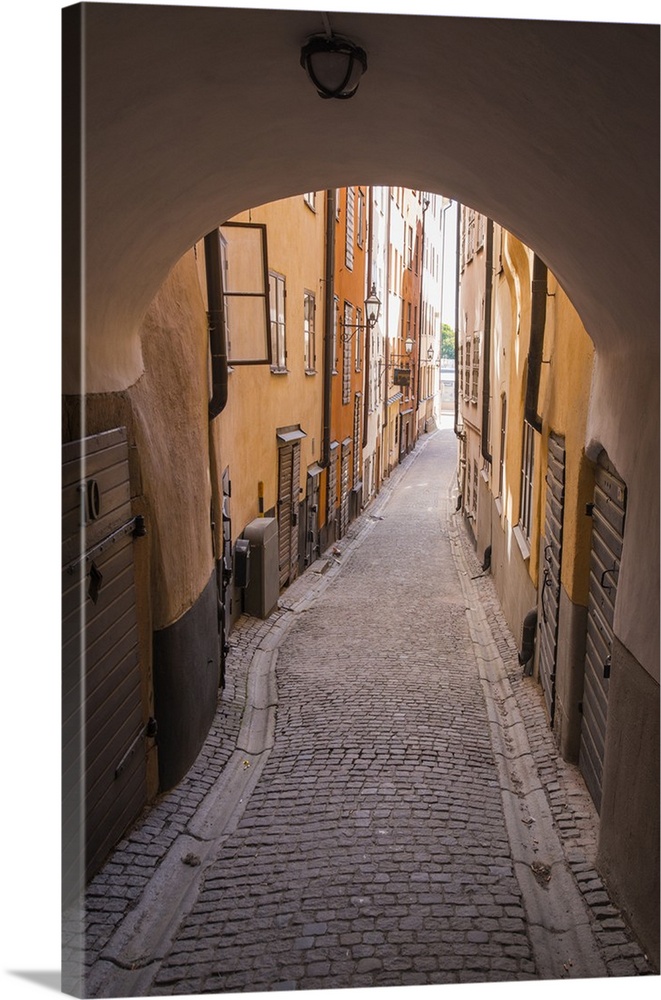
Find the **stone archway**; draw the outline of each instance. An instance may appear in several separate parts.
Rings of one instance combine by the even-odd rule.
[[[317,12],[82,3],[65,11],[65,102],[75,90],[78,40],[74,22],[80,16],[85,66],[85,234],[87,391],[114,391],[134,382],[142,368],[136,331],[145,309],[174,262],[209,228],[245,208],[296,193],[354,182],[400,184],[447,193],[498,220],[535,250],[560,279],[598,347],[618,352],[635,341],[657,344],[658,239],[650,222],[658,202],[658,28],[647,26],[374,14],[331,14],[333,30],[352,37],[366,48],[370,67],[356,97],[346,102],[320,101],[299,64],[300,45],[323,26]],[[65,303],[65,392],[78,389],[78,324],[72,296]],[[65,152],[75,148],[78,126],[72,105],[65,121]],[[76,253],[64,255],[72,262],[71,285],[77,280]]]

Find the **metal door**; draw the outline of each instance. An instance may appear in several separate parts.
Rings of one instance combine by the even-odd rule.
[[[63,882],[70,886],[92,876],[146,803],[146,756],[144,738],[148,733],[142,707],[133,556],[134,537],[144,533],[140,520],[132,517],[126,430],[119,428],[63,446],[63,817]]]
[[[626,486],[604,457],[597,468],[595,479],[588,607],[588,618],[580,746],[579,751],[579,766],[598,811],[601,804],[603,763],[607,721],[610,665],[613,636],[613,622],[617,583],[622,552],[626,506]]]
[[[555,706],[555,687],[559,614],[565,475],[565,455],[564,438],[551,434],[548,441],[547,483],[543,560],[540,597],[539,624],[539,677],[543,691],[550,724],[553,725]]]

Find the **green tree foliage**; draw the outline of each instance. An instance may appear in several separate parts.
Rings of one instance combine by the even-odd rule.
[[[455,333],[448,323],[444,323],[442,327],[442,333],[441,356],[443,358],[453,359],[455,356]]]

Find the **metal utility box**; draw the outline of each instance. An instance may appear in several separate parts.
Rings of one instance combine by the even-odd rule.
[[[242,536],[250,542],[250,578],[244,592],[245,598],[244,608],[247,613],[263,619],[268,618],[277,605],[279,594],[279,555],[278,524],[276,518],[258,518],[247,524]]]

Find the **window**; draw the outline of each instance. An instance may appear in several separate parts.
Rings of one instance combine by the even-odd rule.
[[[500,438],[499,473],[498,490],[498,494],[502,499],[504,491],[505,457],[506,424],[507,404],[506,395],[504,393],[501,398],[501,415]]]
[[[521,489],[519,525],[525,537],[526,541],[530,542],[532,521],[533,474],[534,462],[534,429],[526,420],[524,424],[523,437],[523,448],[521,472]]]
[[[348,270],[353,270],[354,256],[355,222],[355,189],[351,187],[347,189],[346,233],[345,236],[345,264]]]
[[[305,363],[306,371],[310,373],[314,372],[316,367],[315,321],[315,310],[316,308],[315,297],[313,293],[306,291],[304,293],[304,343]]]
[[[212,273],[219,267],[220,293],[223,297],[229,365],[274,364],[271,354],[268,271],[266,247],[266,227],[261,224],[229,222],[205,236],[205,254],[209,253],[208,264]]]
[[[472,370],[471,365],[471,340],[467,339],[465,343],[464,368],[464,383],[463,387],[464,393],[464,398],[467,399],[470,397],[471,381],[471,374]]]
[[[316,192],[308,192],[304,194],[304,198],[305,202],[312,211],[316,211]]]
[[[358,246],[362,248],[364,241],[365,213],[365,193],[359,188],[357,198],[357,209],[356,232],[356,238]]]
[[[287,357],[285,335],[285,305],[286,293],[284,276],[273,272],[269,272],[270,312],[271,341],[272,355],[272,370],[278,372],[286,372],[286,363]]]
[[[343,339],[343,356],[342,379],[342,404],[350,403],[351,393],[351,338],[347,336],[347,332],[350,333],[353,325],[353,308],[350,303],[344,302],[344,319],[345,339]]]
[[[458,390],[459,394],[463,395],[464,389],[464,345],[460,343],[458,353],[458,363],[457,367],[458,383]]]
[[[411,226],[408,226],[408,238],[406,256],[406,267],[411,270],[413,263],[413,230]]]
[[[472,509],[475,513],[477,510],[478,482],[478,465],[477,461],[473,458],[473,480],[472,503]]]
[[[476,334],[473,339],[472,357],[471,378],[470,395],[471,401],[476,402],[478,398],[479,378],[480,346],[480,338]]]

